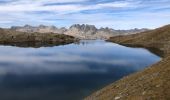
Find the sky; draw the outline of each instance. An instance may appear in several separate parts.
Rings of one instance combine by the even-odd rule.
[[[22,26],[26,24],[36,26],[41,24],[46,25],[54,25],[60,27],[68,27],[72,25],[73,24],[87,24],[94,25],[99,28],[102,27],[108,27],[116,29],[120,29],[143,28],[155,28],[168,24],[170,24],[170,0],[0,0],[0,27]]]

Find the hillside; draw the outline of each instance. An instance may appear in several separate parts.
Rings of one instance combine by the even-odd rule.
[[[11,30],[5,29],[0,29],[0,44],[5,45],[11,45],[25,47],[35,47],[48,46],[52,46],[65,44],[72,43],[77,41],[77,39],[71,36],[66,35],[62,34],[45,33],[44,34],[38,33],[31,33],[19,32]]]
[[[162,61],[159,62],[142,71],[123,78],[117,82],[113,83],[106,87],[98,91],[85,99],[88,100],[170,100],[170,49],[170,25],[168,25],[154,30],[141,33],[132,35],[124,36],[119,36],[110,38],[108,41],[115,42],[126,46],[143,47],[151,49],[152,48],[156,49],[161,51],[163,53],[156,53],[163,57]]]
[[[129,45],[134,46],[132,45],[137,46],[142,46],[148,48],[159,48],[160,50],[165,52],[165,53],[169,52],[168,49],[169,51],[170,37],[170,25],[169,25],[162,27],[151,31],[147,31],[139,34],[135,34],[126,36],[119,36],[110,38],[108,41],[116,42],[117,43]]]

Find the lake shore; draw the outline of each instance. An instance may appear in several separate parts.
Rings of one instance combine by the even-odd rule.
[[[153,48],[162,52],[153,52],[164,58],[159,62],[142,71],[133,74],[125,77],[118,81],[109,85],[102,89],[94,93],[90,96],[85,99],[86,100],[169,100],[170,98],[170,70],[170,25],[169,25],[150,31],[142,32],[142,33],[125,36],[119,36],[110,38],[108,41],[128,46],[136,47]]]

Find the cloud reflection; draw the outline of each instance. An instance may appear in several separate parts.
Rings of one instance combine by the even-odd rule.
[[[138,48],[130,48],[107,42],[103,41],[98,41],[84,41],[79,44],[71,44],[63,46],[50,47],[34,48],[22,48],[7,46],[0,46],[0,99],[3,100],[65,100],[80,100],[98,89],[99,89],[129,74],[140,70],[160,60],[161,59],[157,56],[144,49]]]
[[[0,49],[0,73],[1,75],[6,74],[34,74],[55,73],[66,73],[64,74],[71,73],[107,73],[109,68],[109,70],[113,70],[117,67],[124,69],[128,69],[129,68],[132,70],[137,70],[147,66],[159,60],[159,57],[156,56],[144,49],[130,48],[121,46],[116,44],[104,42],[105,41],[91,41],[88,43],[87,41],[86,46],[85,46],[81,44],[77,45],[78,44],[72,44],[64,46],[41,48],[36,49],[34,48],[22,48],[6,46],[1,46]]]

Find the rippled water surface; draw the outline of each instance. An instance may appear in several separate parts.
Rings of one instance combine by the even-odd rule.
[[[157,62],[161,59],[152,53],[145,49],[139,48],[132,48],[126,47],[116,44],[99,40],[86,40],[76,44],[72,44],[61,46],[48,47],[34,48],[23,48],[8,46],[0,46],[0,100],[79,100],[97,90],[131,73],[144,69],[145,67]]]

